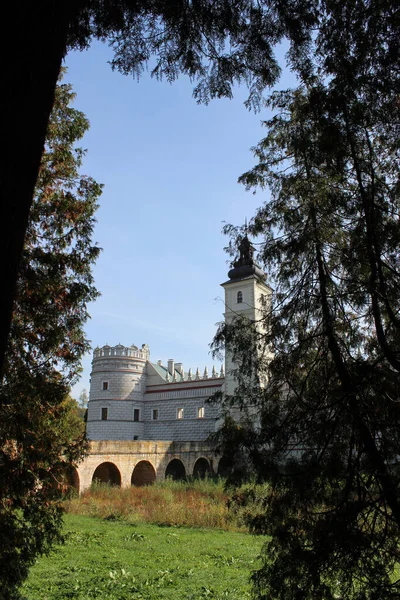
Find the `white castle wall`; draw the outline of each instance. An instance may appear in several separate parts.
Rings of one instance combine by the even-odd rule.
[[[198,371],[194,376],[181,370],[180,380],[172,376],[165,379],[157,373],[149,361],[149,351],[145,344],[140,351],[135,347],[127,348],[121,345],[110,347],[96,348],[93,357],[87,426],[87,435],[90,440],[126,440],[204,441],[216,428],[216,423],[219,416],[219,406],[206,402],[214,393],[222,388],[224,381],[223,369],[219,376],[214,368],[210,378],[206,369],[202,377]],[[134,409],[139,409],[139,421],[134,420]],[[103,409],[107,409],[107,419],[102,418]],[[179,418],[178,409],[183,409],[183,418]],[[155,408],[158,412],[158,419],[153,418]],[[200,417],[198,409],[203,409]],[[150,378],[152,385],[147,384]],[[148,371],[152,374],[148,378]]]
[[[198,382],[191,386],[184,382],[179,386],[170,383],[172,390],[168,392],[168,386],[163,386],[163,392],[152,391],[146,394],[145,413],[145,439],[152,440],[203,441],[207,439],[209,435],[215,431],[216,423],[221,409],[218,405],[209,403],[208,399],[224,384],[222,379],[209,379],[206,386],[197,387]],[[158,409],[159,419],[155,421],[151,420],[152,409]],[[183,408],[183,419],[177,418],[179,408]],[[198,411],[202,407],[204,411],[204,417],[198,418]]]

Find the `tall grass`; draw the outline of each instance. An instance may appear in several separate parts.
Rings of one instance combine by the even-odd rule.
[[[163,525],[215,528],[234,531],[243,530],[228,511],[228,498],[224,488],[224,481],[220,479],[195,479],[187,481],[173,481],[168,479],[149,486],[122,489],[99,483],[93,484],[91,488],[78,497],[72,498],[65,502],[66,511],[72,514],[93,516],[111,520],[124,519],[134,522],[145,522]]]

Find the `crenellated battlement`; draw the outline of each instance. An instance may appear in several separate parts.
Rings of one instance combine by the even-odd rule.
[[[95,348],[93,355],[93,359],[113,357],[120,357],[122,356],[134,358],[138,358],[142,360],[148,360],[150,356],[150,352],[149,348],[147,344],[143,344],[141,349],[134,345],[127,347],[120,344],[112,347],[107,344],[104,346]]]

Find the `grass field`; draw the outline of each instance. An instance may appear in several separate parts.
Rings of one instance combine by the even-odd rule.
[[[68,514],[65,518],[65,544],[54,548],[50,556],[41,558],[32,569],[28,580],[22,588],[22,597],[28,600],[106,599],[119,600],[200,600],[204,599],[223,600],[239,600],[250,598],[249,574],[257,567],[257,557],[263,541],[248,534],[216,529],[200,529],[133,523],[126,520],[111,520]]]

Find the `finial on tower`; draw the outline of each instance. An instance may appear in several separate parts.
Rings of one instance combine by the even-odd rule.
[[[248,230],[247,221],[247,217],[245,220],[245,235],[239,239],[240,241],[238,245],[239,257],[234,263],[233,268],[229,271],[228,276],[231,280],[235,280],[254,275],[263,280],[265,280],[265,274],[259,265],[254,261],[254,254],[255,250],[249,239],[247,234]]]

